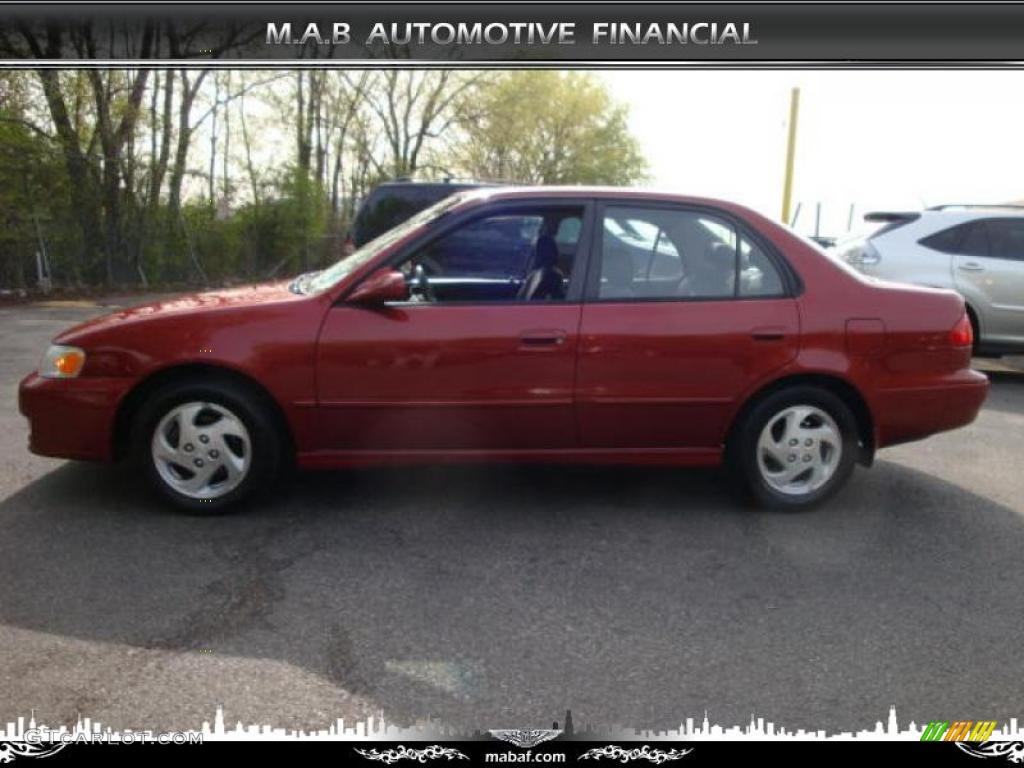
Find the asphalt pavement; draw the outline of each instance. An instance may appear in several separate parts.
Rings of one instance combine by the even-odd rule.
[[[400,724],[433,716],[460,728],[547,727],[570,707],[576,722],[674,728],[688,716],[727,725],[749,723],[752,712],[790,728],[870,728],[895,705],[902,721],[1024,718],[1024,566],[1024,376],[1011,361],[991,367],[992,391],[980,418],[968,428],[881,452],[871,470],[859,468],[843,493],[822,509],[797,515],[756,511],[739,504],[716,471],[600,467],[427,467],[300,474],[290,486],[237,515],[210,519],[182,517],[157,504],[128,469],[39,458],[27,453],[27,425],[16,408],[16,386],[57,331],[104,309],[89,302],[0,307],[0,724],[32,710],[40,721],[71,724],[81,714],[118,728],[195,728],[223,704],[226,720],[311,728],[379,713]]]

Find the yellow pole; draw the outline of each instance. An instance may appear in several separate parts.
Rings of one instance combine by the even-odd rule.
[[[793,87],[791,94],[791,98],[786,161],[782,208],[782,222],[788,225],[790,214],[795,153],[800,91],[798,87]]]

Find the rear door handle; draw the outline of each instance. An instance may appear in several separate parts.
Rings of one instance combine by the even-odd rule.
[[[984,271],[984,267],[980,264],[976,262],[963,262],[958,265],[958,268],[963,271],[978,272]]]
[[[538,330],[523,333],[520,337],[520,346],[526,348],[548,348],[561,346],[565,343],[566,335],[565,331],[555,330]]]
[[[751,337],[756,341],[776,341],[784,339],[786,334],[784,328],[773,326],[765,326],[756,328],[751,331]]]

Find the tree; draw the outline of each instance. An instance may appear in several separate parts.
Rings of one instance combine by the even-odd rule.
[[[466,73],[454,70],[427,71],[389,69],[380,73],[377,81],[368,93],[367,102],[371,111],[378,120],[388,149],[387,159],[379,169],[381,173],[395,178],[414,175],[423,165],[422,155],[431,142],[441,139],[448,132],[468,123],[475,101],[472,96],[487,80],[486,73]]]
[[[61,70],[42,66],[21,72],[0,73],[0,286],[32,286],[36,251],[50,255],[57,287],[133,282],[211,281],[263,277],[311,268],[337,258],[360,199],[379,182],[406,175],[425,179],[459,175],[538,183],[631,183],[643,177],[645,165],[627,128],[625,108],[615,104],[594,75],[545,72],[497,73],[461,70],[372,70],[310,69],[270,72],[227,71],[202,63],[246,42],[240,30],[226,29],[211,49],[206,27],[180,27],[171,19],[154,19],[121,38],[100,20],[0,28],[0,52],[45,59],[66,51],[84,59],[131,54],[133,58],[170,53],[174,67]],[[229,216],[219,216],[209,201],[222,196],[231,200]]]
[[[520,71],[506,73],[482,88],[476,96],[480,113],[478,118],[465,124],[454,148],[455,161],[460,170],[471,177],[527,184],[590,184],[631,185],[646,179],[647,166],[636,139],[629,133],[627,108],[614,102],[602,82],[592,72]]]
[[[54,136],[32,119],[33,98],[29,71],[0,71],[0,287],[31,288],[35,286],[34,253],[41,251],[56,257],[75,279],[79,278],[77,259],[65,259],[66,248],[79,239],[77,228],[60,225],[69,219],[66,202],[68,197],[63,162]]]
[[[364,102],[366,88],[372,74],[371,70],[363,70],[356,76],[351,77],[343,71],[332,81],[333,87],[328,90],[329,112],[336,118],[334,123],[326,132],[329,138],[333,135],[333,169],[331,173],[330,191],[330,202],[332,215],[337,218],[341,210],[345,193],[345,178],[343,174],[343,163],[351,136],[350,129],[357,121]],[[328,146],[330,152],[330,140]]]
[[[62,73],[53,69],[37,69],[37,73],[64,156],[68,176],[72,186],[74,206],[80,223],[88,255],[103,254],[107,281],[112,282],[125,265],[120,257],[124,252],[124,227],[130,203],[134,169],[130,161],[130,150],[150,70],[114,71],[86,70],[85,76],[91,96],[91,133],[87,135],[81,129],[81,121],[76,120],[78,109],[71,111],[62,82]],[[57,57],[65,43],[62,30],[57,24],[47,24],[41,37],[27,24],[19,27],[33,58]],[[81,58],[97,58],[97,42],[91,24],[70,26],[69,43]],[[151,21],[143,24],[137,52],[140,59],[151,56],[156,30]],[[81,83],[79,73],[65,76]],[[90,153],[94,146],[98,146],[98,157]]]

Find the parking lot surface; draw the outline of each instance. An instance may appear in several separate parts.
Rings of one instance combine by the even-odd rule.
[[[605,467],[426,467],[302,474],[271,498],[232,517],[185,518],[156,503],[130,469],[47,460],[27,453],[27,424],[17,411],[16,387],[56,332],[105,308],[89,302],[0,306],[0,723],[30,712],[50,724],[73,723],[80,714],[119,728],[195,728],[223,704],[226,720],[309,728],[383,712],[390,721],[408,723],[431,716],[465,728],[546,727],[571,707],[575,722],[673,728],[688,716],[727,725],[748,723],[752,712],[790,728],[867,729],[896,705],[902,721],[1022,717],[1024,610],[1024,375],[1011,360],[991,366],[992,394],[975,425],[881,453],[872,470],[859,469],[840,497],[815,512],[792,515],[755,511],[736,501],[717,472]]]

